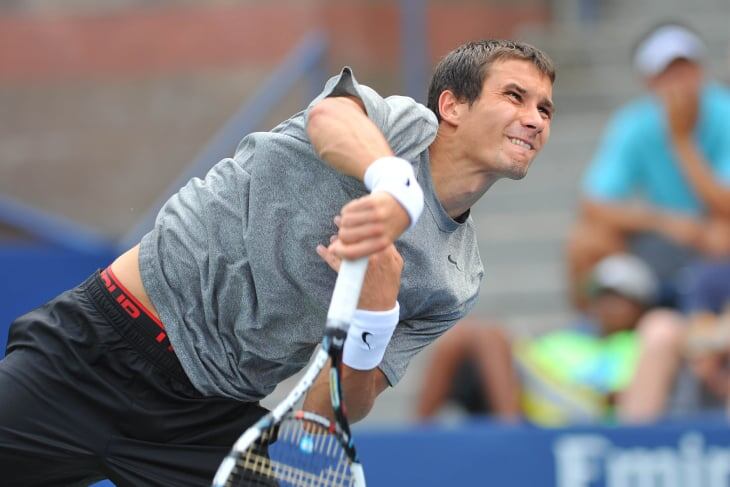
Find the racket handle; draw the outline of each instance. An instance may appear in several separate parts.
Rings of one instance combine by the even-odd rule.
[[[368,260],[367,256],[353,261],[347,260],[343,260],[341,264],[327,315],[327,323],[336,326],[343,323],[349,324],[357,307],[362,286],[367,268]]]

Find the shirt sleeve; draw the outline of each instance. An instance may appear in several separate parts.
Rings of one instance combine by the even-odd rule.
[[[634,191],[637,183],[637,171],[640,161],[636,161],[638,152],[636,146],[635,127],[625,112],[616,115],[607,128],[597,151],[588,169],[583,181],[583,192],[588,198],[603,201],[619,201],[629,198]]]
[[[363,103],[368,116],[384,135],[395,154],[408,160],[413,161],[432,142],[435,137],[438,126],[436,117],[431,110],[411,98],[403,96],[391,96],[385,99],[372,89],[357,82],[351,68],[345,66],[340,74],[328,80],[323,91],[310,104],[305,112],[307,116],[314,105],[325,98],[333,96],[351,96],[359,98]]]

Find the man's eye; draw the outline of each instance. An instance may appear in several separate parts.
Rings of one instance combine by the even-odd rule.
[[[549,110],[544,108],[540,108],[539,110],[543,115],[545,118],[550,119],[552,118],[552,112]]]
[[[507,94],[509,97],[516,101],[521,101],[522,99],[521,95],[519,93],[512,91],[507,92]]]

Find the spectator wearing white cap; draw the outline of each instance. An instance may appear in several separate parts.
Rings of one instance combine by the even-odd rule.
[[[706,57],[706,49],[700,37],[690,29],[677,23],[668,23],[654,28],[638,42],[633,58],[634,68],[648,89],[647,95],[631,102],[617,111],[610,122],[584,178],[579,220],[568,240],[568,259],[571,293],[574,304],[581,310],[586,306],[581,289],[590,270],[603,256],[620,251],[631,251],[646,260],[663,283],[664,304],[672,304],[673,284],[678,272],[685,264],[699,256],[717,257],[730,254],[730,90],[707,78],[703,64]]]

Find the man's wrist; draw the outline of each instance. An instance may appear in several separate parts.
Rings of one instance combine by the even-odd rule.
[[[423,192],[415,176],[412,165],[407,161],[401,158],[393,156],[387,156],[375,160],[365,171],[363,180],[366,187],[371,193],[380,192],[388,192],[404,208],[410,219],[409,229],[415,225],[423,209]]]
[[[399,305],[396,301],[395,307],[386,311],[373,311],[357,309],[349,329],[343,352],[343,363],[351,368],[358,370],[370,370],[378,366],[382,360],[386,349],[399,320]]]

